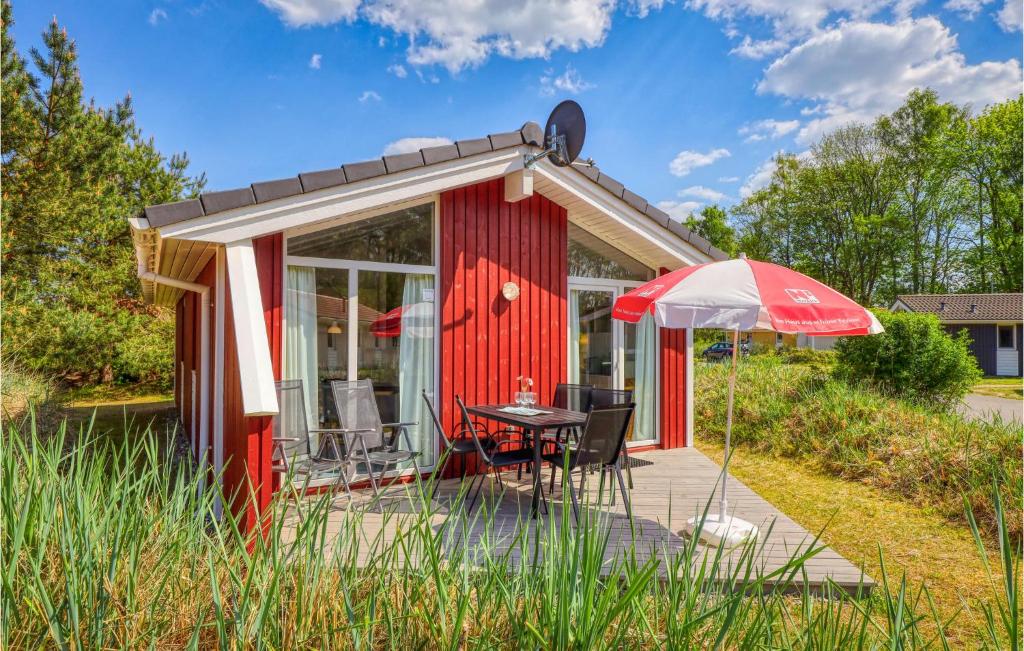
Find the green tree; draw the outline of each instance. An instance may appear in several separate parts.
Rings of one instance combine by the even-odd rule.
[[[3,2],[3,168],[2,323],[6,351],[15,353],[22,364],[75,381],[167,381],[171,368],[172,317],[143,303],[134,270],[133,247],[126,218],[139,213],[145,205],[178,199],[198,192],[204,179],[188,177],[186,156],[163,157],[135,125],[130,97],[106,109],[84,101],[75,43],[54,21],[42,35],[43,48],[30,50],[31,70],[18,55],[10,34],[11,6]]]
[[[735,232],[729,222],[727,212],[715,204],[705,207],[700,211],[699,216],[689,215],[683,223],[688,229],[703,237],[716,247],[733,257],[737,253]]]

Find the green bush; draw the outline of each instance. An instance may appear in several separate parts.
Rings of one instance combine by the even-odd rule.
[[[877,316],[885,329],[883,334],[861,337],[846,337],[839,340],[836,346],[836,373],[843,378],[856,381],[866,381],[884,392],[920,402],[949,408],[961,400],[982,375],[974,357],[969,350],[969,338],[966,331],[952,337],[944,330],[934,315],[925,314],[880,312]]]

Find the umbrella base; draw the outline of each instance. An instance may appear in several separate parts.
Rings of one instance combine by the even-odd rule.
[[[749,541],[758,539],[759,531],[757,526],[739,518],[728,516],[722,517],[718,514],[710,514],[702,521],[699,517],[690,518],[687,522],[685,531],[690,536],[699,535],[700,541],[708,545],[729,549],[740,546]]]

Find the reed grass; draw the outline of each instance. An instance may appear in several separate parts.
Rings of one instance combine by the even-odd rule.
[[[936,616],[926,600],[908,598],[907,581],[884,575],[872,596],[849,594],[833,584],[814,594],[801,581],[804,563],[822,548],[816,543],[795,552],[789,563],[769,574],[760,571],[753,542],[730,560],[720,552],[703,553],[692,540],[680,552],[662,556],[628,552],[608,561],[609,522],[600,508],[586,510],[582,524],[573,526],[567,509],[553,509],[535,532],[524,521],[511,545],[492,545],[495,523],[489,504],[466,516],[461,494],[446,513],[426,498],[430,486],[420,483],[409,486],[412,512],[371,516],[397,519],[392,534],[367,537],[361,523],[372,514],[339,508],[346,502],[324,495],[303,502],[303,518],[297,519],[283,492],[268,511],[265,526],[257,535],[243,531],[234,517],[212,518],[216,487],[201,490],[188,465],[171,463],[162,450],[170,449],[149,429],[113,439],[83,429],[69,447],[66,425],[44,437],[32,423],[6,429],[0,468],[0,511],[3,519],[0,605],[4,648],[276,648],[429,649],[762,648],[944,648],[943,622],[924,628]],[[1001,648],[1019,635],[1019,551],[1005,534],[1006,551],[991,562],[993,591],[978,603],[991,615],[978,647]],[[1006,518],[998,498],[994,509],[1000,523]]]

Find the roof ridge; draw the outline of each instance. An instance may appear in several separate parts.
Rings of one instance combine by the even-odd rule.
[[[518,130],[491,134],[481,138],[459,140],[452,143],[399,154],[385,155],[378,158],[342,164],[337,168],[301,173],[294,176],[254,183],[240,188],[205,192],[195,198],[144,207],[143,214],[152,229],[230,210],[272,201],[456,159],[525,145],[542,148],[544,136],[539,123],[527,121]],[[650,202],[595,166],[572,163],[570,167],[713,259],[726,260],[729,256],[698,234],[691,231]]]

